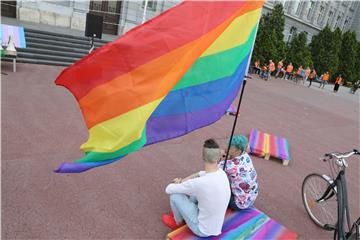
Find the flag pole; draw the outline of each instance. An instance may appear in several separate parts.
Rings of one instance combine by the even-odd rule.
[[[144,9],[142,21],[142,25],[146,20],[146,13],[148,4],[148,0],[145,0],[144,3]]]
[[[234,134],[238,117],[241,104],[244,90],[247,82],[246,78],[252,78],[248,76],[248,73],[252,55],[255,43],[257,32],[260,20],[260,17],[256,27],[256,32],[253,43],[250,55],[248,61],[242,85],[242,88],[239,100],[235,117],[231,133],[230,137],[226,154],[224,162],[223,170],[225,171],[226,167],[226,164],[229,156],[229,152],[231,144]]]

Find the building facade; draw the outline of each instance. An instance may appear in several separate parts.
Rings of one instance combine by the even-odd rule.
[[[147,1],[135,0],[112,1],[72,0],[62,1],[40,0],[18,0],[11,3],[2,1],[2,16],[12,17],[23,21],[46,24],[56,26],[84,31],[86,22],[86,13],[91,12],[91,13],[104,16],[103,30],[105,34],[120,35],[141,24],[144,20],[148,20],[160,14],[166,10],[178,4],[181,0],[167,0]],[[280,3],[284,5],[285,19],[284,40],[289,41],[294,34],[305,31],[308,35],[308,42],[310,42],[312,37],[327,25],[332,29],[339,27],[342,31],[353,30],[356,32],[358,41],[360,41],[360,1],[326,1],[304,0],[266,0],[263,10],[263,14],[272,11],[275,4]]]
[[[360,22],[359,15],[360,1],[322,1],[308,0],[304,1],[298,0],[280,0],[276,1],[272,0],[266,0],[263,10],[263,14],[272,10],[275,4],[279,3],[283,4],[284,8],[285,19],[284,40],[289,41],[294,34],[302,32],[307,32],[308,36],[308,41],[309,43],[314,35],[315,35],[327,25],[333,30],[334,30],[338,27],[344,32],[348,30],[352,30],[356,32],[358,41],[360,41]]]

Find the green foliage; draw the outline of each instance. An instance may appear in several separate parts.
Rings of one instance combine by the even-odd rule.
[[[356,60],[358,52],[357,51],[358,45],[355,32],[352,32],[348,31],[343,34],[341,46],[341,50],[339,54],[339,66],[338,71],[342,73],[343,75],[344,83],[345,85],[347,81],[351,82],[355,82],[357,72],[356,67]]]
[[[285,23],[283,8],[282,4],[277,4],[273,11],[262,16],[260,20],[256,39],[252,57],[252,62],[259,58],[262,64],[267,63],[271,59],[275,62],[285,58],[287,63],[292,62],[296,70],[300,65],[305,68],[308,66],[315,69],[319,75],[329,70],[332,81],[340,72],[343,76],[344,82],[349,81],[354,82],[360,79],[360,43],[357,42],[355,33],[348,31],[343,34],[338,27],[334,32],[327,26],[312,38],[310,45],[307,45],[307,36],[304,32],[294,36],[288,45],[285,44],[283,32]]]
[[[286,56],[287,58],[286,62],[292,62],[293,65],[295,69],[299,67],[299,66],[303,66],[304,68],[308,67],[312,67],[312,61],[310,49],[307,45],[307,34],[303,32],[294,36],[289,44],[288,49]]]
[[[331,76],[332,75],[337,72],[339,63],[339,55],[341,47],[342,35],[341,31],[338,27],[333,33],[327,25],[322,31],[320,31],[318,35],[314,36],[310,45],[311,49],[312,58],[314,66],[318,73],[320,74],[328,70]]]
[[[285,57],[285,44],[283,40],[284,37],[283,32],[285,23],[285,19],[282,4],[277,4],[272,12],[266,14],[261,17],[259,25],[252,58],[254,62],[256,59],[260,59],[261,63],[266,63],[271,59],[276,62]]]
[[[356,56],[354,75],[354,79],[352,79],[356,82],[358,80],[360,80],[360,42],[357,42],[357,52]]]

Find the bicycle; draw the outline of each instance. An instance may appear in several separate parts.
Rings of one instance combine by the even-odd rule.
[[[329,163],[331,173],[332,177],[315,173],[310,174],[304,178],[302,186],[302,197],[305,208],[308,214],[314,223],[325,230],[334,231],[334,239],[342,240],[357,237],[354,239],[360,239],[360,216],[350,227],[350,217],[348,205],[347,190],[345,175],[345,169],[349,166],[345,159],[355,154],[360,155],[358,150],[354,149],[353,151],[346,153],[336,153],[336,152],[325,154],[323,161]],[[355,235],[353,235],[354,229],[355,231]],[[347,226],[347,232],[345,229]],[[347,224],[345,225],[345,220]]]

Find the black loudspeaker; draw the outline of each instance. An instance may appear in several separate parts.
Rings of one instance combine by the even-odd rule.
[[[90,37],[95,37],[101,39],[102,35],[103,25],[103,16],[100,16],[89,13],[87,13],[86,19],[86,23],[85,36]]]

